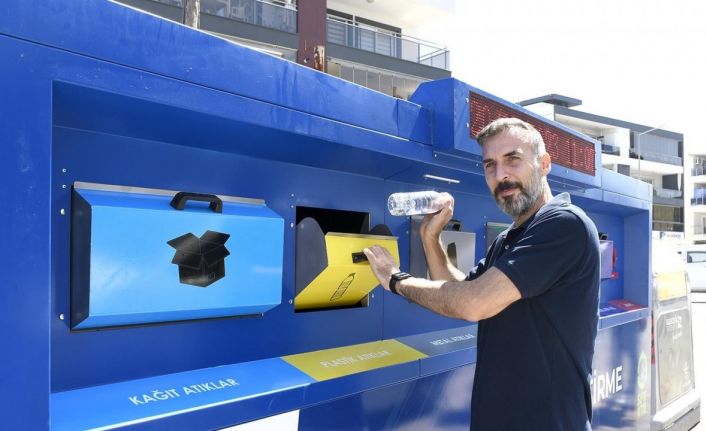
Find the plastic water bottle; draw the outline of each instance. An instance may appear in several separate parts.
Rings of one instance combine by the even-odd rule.
[[[418,192],[395,193],[389,196],[388,201],[388,209],[391,215],[396,216],[408,216],[413,215],[434,213],[440,210],[441,206],[435,203],[436,199],[440,196],[440,193],[433,191],[422,191]]]

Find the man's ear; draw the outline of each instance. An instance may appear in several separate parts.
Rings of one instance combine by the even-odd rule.
[[[542,175],[547,176],[551,170],[551,157],[548,153],[544,153],[540,158],[540,162],[542,170]]]

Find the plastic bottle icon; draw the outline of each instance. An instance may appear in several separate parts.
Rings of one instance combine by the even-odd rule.
[[[395,193],[389,196],[388,201],[388,209],[391,215],[396,216],[407,216],[433,213],[439,211],[442,207],[437,203],[437,199],[441,194],[434,191],[422,191],[420,192],[411,192]]]

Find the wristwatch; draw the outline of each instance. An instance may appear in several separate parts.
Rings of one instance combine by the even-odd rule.
[[[391,276],[389,284],[389,288],[392,293],[399,295],[398,291],[397,290],[397,283],[405,279],[411,278],[413,276],[409,274],[404,272],[399,271],[401,272],[393,273]]]

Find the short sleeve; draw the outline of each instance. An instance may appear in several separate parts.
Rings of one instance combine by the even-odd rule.
[[[484,273],[486,269],[485,258],[480,260],[476,266],[472,269],[471,270],[465,280],[470,281],[475,279],[479,277]]]
[[[493,266],[503,272],[514,284],[520,292],[523,298],[538,296],[546,292],[570,271],[577,271],[581,264],[581,260],[588,242],[587,231],[582,220],[578,216],[567,210],[562,210],[544,214],[542,218],[531,223],[518,241],[498,258]]]

